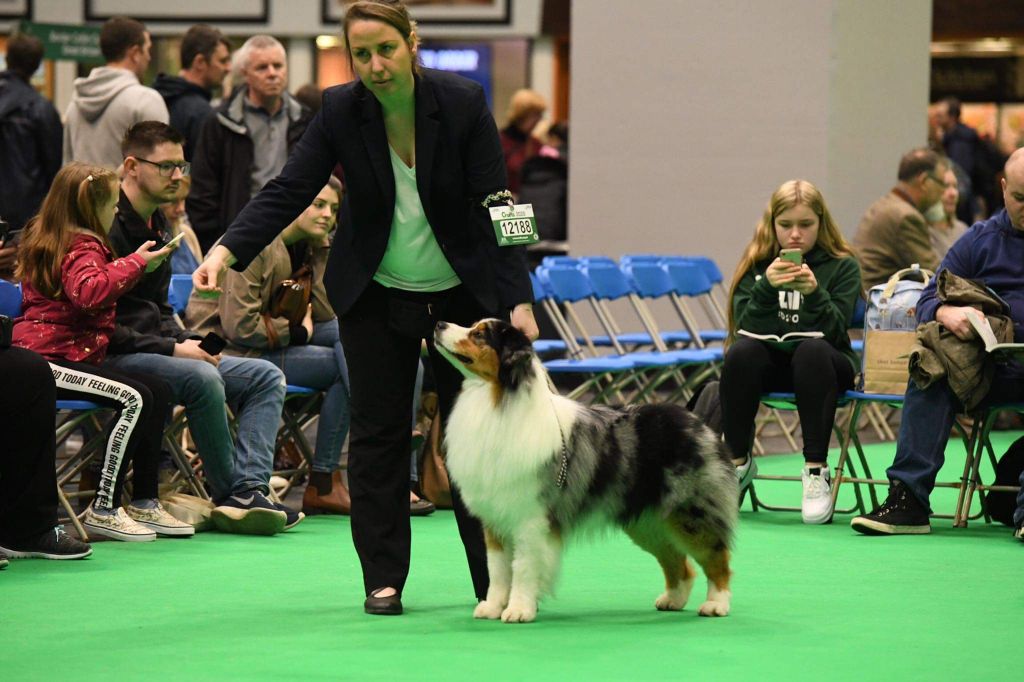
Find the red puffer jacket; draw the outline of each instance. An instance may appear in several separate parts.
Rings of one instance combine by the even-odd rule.
[[[105,358],[110,335],[115,327],[115,301],[137,283],[145,271],[146,261],[136,254],[114,260],[110,251],[97,237],[80,233],[74,239],[61,264],[62,290],[55,299],[43,295],[28,282],[23,282],[22,315],[14,321],[13,344],[34,351],[47,358],[99,364]]]

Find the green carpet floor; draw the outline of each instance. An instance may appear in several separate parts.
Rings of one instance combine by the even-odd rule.
[[[868,538],[852,533],[844,516],[828,527],[803,527],[798,514],[743,511],[734,561],[734,611],[725,619],[701,619],[694,614],[706,588],[701,576],[688,609],[680,613],[657,613],[652,605],[662,583],[657,563],[619,534],[569,547],[557,596],[543,603],[537,623],[515,626],[473,620],[469,580],[451,512],[414,520],[413,568],[405,593],[406,615],[398,618],[370,617],[361,613],[362,589],[347,518],[312,518],[289,533],[268,539],[204,533],[189,540],[160,540],[150,544],[97,543],[93,557],[79,562],[17,561],[0,573],[0,680],[705,680],[1020,679],[1024,549],[1004,526],[975,522],[967,529],[951,529],[949,521],[935,521],[931,537]],[[799,504],[799,484],[762,482],[760,495],[774,504]],[[761,471],[776,473],[799,471],[798,457],[763,458]],[[876,474],[892,459],[892,444],[869,447]],[[949,495],[938,495],[935,511],[951,510]],[[997,434],[999,452],[1019,434]],[[944,478],[957,476],[948,466]]]

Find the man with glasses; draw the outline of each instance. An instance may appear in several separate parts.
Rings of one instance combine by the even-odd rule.
[[[106,362],[121,371],[153,373],[169,382],[179,404],[184,405],[193,439],[202,458],[206,480],[216,504],[212,517],[219,531],[271,535],[296,525],[303,515],[267,500],[276,436],[285,394],[284,374],[266,360],[211,355],[200,347],[201,335],[180,327],[167,300],[171,271],[169,259],[145,275],[131,291],[117,300],[117,325]],[[174,200],[192,167],[184,159],[182,135],[166,124],[148,120],[130,127],[122,143],[124,170],[119,203],[109,237],[115,252],[122,257],[135,251],[147,240],[165,243],[172,237],[159,206]],[[238,423],[238,440],[232,438],[225,405],[232,407]]]
[[[867,289],[887,281],[894,273],[915,263],[926,269],[934,271],[940,260],[931,243],[928,222],[924,214],[937,203],[941,208],[941,198],[945,188],[943,176],[949,166],[948,161],[928,149],[920,148],[906,153],[901,159],[898,171],[898,182],[892,190],[869,207],[863,217],[854,236],[853,244],[861,264],[863,287]]]

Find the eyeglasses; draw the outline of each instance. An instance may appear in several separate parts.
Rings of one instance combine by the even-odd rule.
[[[171,161],[158,163],[139,157],[132,157],[137,160],[151,165],[156,167],[160,176],[165,177],[171,177],[175,169],[179,170],[183,176],[189,176],[191,171],[191,164],[188,162],[176,163]]]

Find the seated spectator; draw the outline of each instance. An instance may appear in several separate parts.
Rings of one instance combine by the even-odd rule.
[[[940,260],[932,246],[927,221],[924,214],[931,206],[938,204],[945,188],[944,176],[949,164],[931,150],[915,149],[904,155],[900,161],[897,185],[886,195],[870,206],[861,220],[853,240],[853,246],[859,258],[862,271],[863,287],[867,289],[887,281],[894,273],[915,263],[926,269],[934,271]]]
[[[172,239],[183,233],[184,235],[172,254],[171,261],[172,274],[184,274],[191,275],[202,260],[202,254],[198,239],[192,229],[186,210],[186,200],[191,184],[190,177],[186,176],[182,178],[178,189],[172,201],[162,204],[159,208],[167,222],[170,233]]]
[[[775,191],[741,260],[731,286],[729,319],[731,340],[722,368],[720,392],[724,438],[733,454],[742,489],[748,485],[756,470],[751,451],[760,396],[768,392],[794,392],[802,431],[805,463],[802,471],[803,491],[801,508],[804,524],[828,524],[833,512],[827,454],[838,397],[851,388],[859,361],[852,349],[847,329],[860,291],[860,268],[817,188],[802,179],[786,182]],[[747,336],[743,333],[780,336],[793,332],[816,332],[820,337],[781,342]],[[780,256],[780,249],[799,249],[799,264]]]
[[[303,516],[267,499],[275,443],[285,392],[284,376],[278,368],[263,360],[213,356],[200,347],[201,334],[180,328],[167,301],[172,266],[163,261],[117,302],[117,327],[105,365],[121,372],[150,372],[169,382],[175,402],[184,406],[190,430],[202,460],[206,481],[216,505],[211,518],[221,532],[272,535],[295,526]],[[175,199],[191,166],[184,160],[181,134],[162,122],[148,121],[129,127],[123,139],[124,175],[110,240],[116,253],[126,255],[146,241],[168,242],[171,230],[158,207]],[[232,434],[225,405],[230,405],[237,421],[237,440]]]
[[[2,347],[0,351],[0,430],[4,435],[4,446],[0,451],[0,568],[5,567],[8,558],[80,559],[91,555],[92,549],[88,544],[70,537],[57,522],[58,497],[54,458],[55,444],[53,427],[56,417],[56,386],[50,366],[42,357],[25,349]]]
[[[932,206],[926,216],[929,221],[929,234],[933,248],[940,258],[944,258],[951,247],[967,230],[968,226],[957,218],[956,209],[959,199],[958,180],[953,170],[949,167],[944,174],[945,189],[942,195],[940,203]]]
[[[907,386],[894,462],[886,472],[891,485],[886,501],[870,513],[853,519],[850,526],[867,535],[921,534],[930,533],[930,494],[944,459],[944,453],[955,416],[964,406],[948,380],[943,378],[923,388],[912,381]],[[1015,343],[1024,342],[1024,183],[1024,149],[1018,149],[1007,161],[1002,186],[1005,209],[986,221],[975,224],[954,244],[941,263],[939,275],[945,271],[988,287],[1008,304]],[[920,323],[936,322],[965,343],[980,344],[967,317],[967,308],[945,303],[937,296],[937,276],[925,288],[918,302],[917,316]],[[999,362],[981,406],[1024,401],[1024,368],[1018,361]],[[1024,488],[1017,496],[1014,537],[1024,542],[1024,492]],[[987,358],[977,364],[979,373],[984,363],[994,361]]]
[[[513,94],[509,105],[507,126],[500,131],[500,138],[505,158],[508,177],[508,189],[518,196],[520,189],[520,171],[525,161],[538,153],[542,145],[541,141],[532,135],[532,131],[542,119],[547,107],[546,101],[539,93],[528,89],[520,89]]]
[[[117,203],[117,175],[101,167],[72,163],[59,171],[37,217],[29,225],[22,246],[18,274],[23,286],[23,310],[14,327],[13,344],[42,354],[50,363],[59,399],[87,400],[112,409],[117,413],[104,454],[99,484],[93,504],[85,511],[83,524],[90,532],[123,541],[151,541],[158,535],[191,536],[195,528],[174,518],[158,502],[157,467],[164,426],[170,411],[170,391],[163,380],[143,372],[122,372],[101,366],[114,328],[115,302],[138,284],[146,269],[159,265],[169,256],[171,248],[152,249],[156,241],[143,241],[134,252],[114,260],[107,237]],[[119,505],[127,459],[133,462],[133,500],[125,510]]]
[[[348,514],[350,509],[349,493],[342,480],[339,461],[349,427],[348,372],[339,336],[338,322],[327,299],[323,278],[329,248],[328,235],[334,228],[342,192],[340,183],[332,177],[306,210],[255,258],[244,272],[227,271],[222,295],[215,299],[192,294],[186,312],[186,323],[201,333],[214,332],[229,341],[226,354],[269,360],[283,371],[288,383],[326,391],[321,409],[309,484],[303,499],[303,513]],[[273,299],[286,280],[300,280],[295,274],[304,269],[311,274],[311,297],[300,321],[275,316]]]

